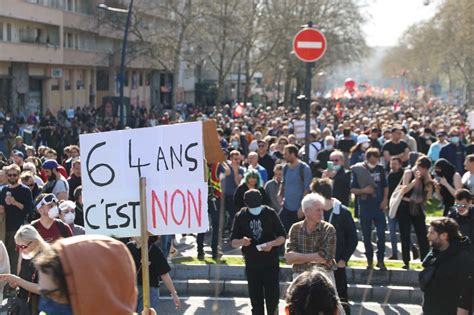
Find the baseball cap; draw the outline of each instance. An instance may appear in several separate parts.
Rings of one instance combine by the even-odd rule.
[[[19,157],[24,158],[24,154],[20,151],[15,151],[13,154],[14,156],[18,156]]]
[[[362,134],[358,136],[357,139],[357,144],[365,143],[369,142],[369,139],[367,135],[363,134]]]
[[[255,189],[251,189],[244,193],[244,201],[248,208],[255,208],[261,206],[262,204],[262,196],[259,190]]]
[[[49,160],[45,160],[47,161],[43,162],[42,167],[43,169],[47,169],[51,170],[53,169],[57,169],[59,165],[56,160],[51,159]]]

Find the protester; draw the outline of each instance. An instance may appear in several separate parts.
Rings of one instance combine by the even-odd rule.
[[[333,283],[335,283],[332,269],[336,264],[334,260],[336,252],[336,230],[332,225],[324,220],[325,199],[321,195],[314,193],[310,193],[304,197],[301,203],[301,207],[304,214],[304,220],[293,224],[289,232],[286,247],[285,259],[287,263],[292,265],[293,275],[293,279],[303,272],[311,270],[315,266],[321,267],[330,278]]]
[[[247,159],[248,163],[248,169],[252,169],[257,170],[260,176],[261,183],[262,187],[268,180],[268,173],[264,167],[262,165],[258,164],[258,154],[255,152],[250,152]]]
[[[456,221],[459,226],[459,228],[461,235],[466,236],[471,240],[471,257],[474,263],[474,208],[472,205],[473,196],[467,189],[461,189],[456,192],[455,203],[450,212],[448,216]]]
[[[301,202],[305,194],[309,192],[309,186],[311,179],[311,171],[308,165],[298,159],[298,148],[294,145],[286,145],[284,151],[284,155],[287,163],[283,168],[283,181],[279,195],[283,202],[283,207],[280,213],[280,218],[284,226],[285,231],[289,232],[292,225],[302,218],[303,214],[301,208]]]
[[[70,200],[65,201],[63,200],[64,201],[59,201],[60,219],[70,227],[73,236],[79,235],[83,235],[85,234],[85,230],[83,226],[76,225],[74,222],[75,222],[75,217],[76,215],[75,210],[76,206],[74,202]]]
[[[415,166],[411,169],[405,170],[402,181],[404,196],[398,208],[396,217],[399,225],[400,234],[402,249],[402,256],[404,264],[403,269],[409,269],[410,256],[411,226],[413,225],[417,238],[420,249],[420,258],[423,262],[424,257],[428,254],[429,248],[427,236],[425,207],[427,201],[431,195],[433,190],[433,185],[429,170],[431,166],[431,162],[428,157],[422,156],[417,161]]]
[[[10,262],[9,258],[8,253],[4,244],[3,241],[0,241],[0,275],[3,274],[10,274],[11,271],[10,266]],[[5,286],[8,282],[5,280],[0,280],[0,300],[3,301],[4,294],[3,296],[3,294]]]
[[[81,175],[81,162],[80,160],[77,156],[75,159],[71,161],[71,163],[70,174],[71,174],[67,180],[68,183],[69,193],[68,199],[74,201],[75,201],[74,196],[74,190],[82,184]]]
[[[242,159],[240,152],[236,150],[232,150],[229,155],[230,162],[228,162],[230,170],[230,174],[225,177],[224,185],[225,205],[225,209],[227,213],[227,218],[225,228],[230,231],[234,216],[237,210],[234,203],[234,195],[237,188],[240,184],[243,177],[245,171],[243,167],[240,166]]]
[[[459,131],[456,127],[452,127],[449,132],[450,143],[442,148],[440,152],[440,158],[443,158],[449,161],[454,166],[456,170],[460,175],[464,175],[464,161],[466,154],[466,148],[464,144],[460,140],[460,135]]]
[[[448,145],[449,143],[446,138],[446,132],[443,130],[439,130],[436,132],[437,140],[437,141],[431,144],[427,154],[430,159],[434,162],[436,162],[440,157],[440,153],[442,148]]]
[[[281,188],[283,176],[283,164],[277,164],[274,168],[274,178],[269,181],[265,184],[265,193],[269,201],[268,205],[273,209],[279,214],[282,208],[282,206],[278,196],[278,194]]]
[[[236,214],[233,225],[231,240],[232,247],[237,248],[241,247],[245,262],[245,268],[248,285],[249,296],[252,304],[252,314],[257,315],[265,315],[264,306],[266,304],[267,314],[278,314],[278,305],[280,293],[279,278],[279,262],[278,247],[285,243],[286,235],[282,224],[276,212],[263,204],[263,197],[258,189],[249,189],[244,196],[245,206]]]
[[[390,172],[387,177],[388,191],[388,200],[390,205],[391,197],[397,186],[401,184],[402,179],[404,172],[402,166],[402,162],[400,158],[395,157],[390,160]],[[398,223],[396,218],[390,218],[387,213],[387,218],[390,238],[392,254],[388,259],[391,260],[398,260],[398,253],[397,242],[398,244],[397,229]]]
[[[33,173],[28,171],[25,171],[20,174],[21,183],[26,186],[30,189],[32,194],[32,198],[34,199],[40,194],[41,190],[42,187],[38,187],[34,179],[34,177]]]
[[[38,271],[38,284],[43,295],[40,299],[39,309],[47,314],[71,314],[78,315],[101,314],[105,313],[110,314],[125,315],[134,314],[137,304],[136,271],[133,259],[126,246],[121,242],[108,237],[95,235],[84,235],[60,240],[36,259],[35,264]],[[100,260],[90,259],[90,257],[100,257]],[[88,273],[84,278],[84,271]]]
[[[352,166],[356,164],[364,161],[365,155],[366,150],[368,149],[370,145],[368,137],[365,135],[359,135],[357,138],[357,142],[355,146],[351,148],[350,153],[350,166]]]
[[[258,155],[258,164],[264,167],[266,170],[270,179],[274,177],[273,170],[275,165],[275,161],[274,160],[268,153],[268,144],[263,140],[259,140],[258,143],[258,147],[257,151]]]
[[[27,217],[33,210],[33,203],[32,194],[29,188],[21,184],[20,183],[20,169],[16,164],[12,164],[5,167],[4,170],[8,180],[8,186],[1,190],[0,195],[0,212],[6,214],[6,219],[5,223],[6,229],[5,243],[10,259],[11,272],[16,275],[17,268],[18,254],[15,243],[14,238],[16,232],[25,221]]]
[[[36,220],[31,222],[32,226],[37,229],[37,230],[44,240],[48,243],[52,243],[60,238],[64,238],[69,237],[73,235],[70,227],[62,221],[58,219],[59,215],[58,201],[53,194],[49,194],[41,193],[35,201],[35,207],[38,213],[40,214],[40,218]]]
[[[166,258],[161,250],[155,245],[156,241],[156,237],[152,237],[147,240],[148,248],[149,270],[150,306],[156,310],[158,310],[160,280],[161,279],[169,291],[176,309],[179,309],[181,303],[170,276],[169,273],[171,270]],[[127,245],[128,248],[133,258],[137,272],[138,302],[136,312],[140,313],[143,309],[143,284],[141,260],[141,242],[140,238],[133,238]]]
[[[435,183],[434,181],[436,194],[440,197],[444,206],[443,216],[447,216],[450,208],[454,205],[454,198],[456,190],[462,188],[462,180],[460,175],[452,164],[444,158],[439,158],[434,165],[435,177],[434,175]]]
[[[324,212],[324,220],[333,225],[336,231],[336,247],[335,260],[337,263],[337,268],[334,272],[335,281],[338,294],[341,301],[345,302],[346,307],[344,309],[346,314],[349,315],[350,313],[347,278],[346,273],[346,267],[357,246],[358,240],[356,228],[353,218],[347,207],[342,204],[338,199],[332,198],[333,194],[332,181],[327,178],[322,179],[314,179],[311,185],[311,192],[319,194],[325,198]]]
[[[420,289],[424,292],[423,305],[423,310],[424,314],[442,315],[455,314],[469,314],[472,309],[473,283],[474,281],[474,265],[469,256],[470,240],[460,234],[458,225],[452,218],[444,218],[431,221],[428,234],[428,238],[433,251],[423,261],[424,270],[419,274]]]
[[[318,152],[317,159],[319,161],[322,168],[325,169],[327,168],[327,164],[330,158],[330,156],[335,150],[335,138],[332,136],[326,136],[325,140],[324,141],[324,149]]]
[[[390,161],[392,157],[397,157],[401,159],[404,167],[408,166],[409,153],[410,151],[408,144],[402,139],[402,132],[401,128],[397,127],[393,127],[391,131],[391,139],[384,144],[382,150],[383,156],[387,165]]]
[[[331,170],[326,169],[322,177],[326,176],[332,179],[334,188],[333,190],[333,197],[338,200],[344,205],[347,206],[349,205],[351,193],[350,188],[351,175],[350,172],[344,169],[345,162],[343,152],[336,150],[330,154],[330,160],[333,164],[333,169]]]
[[[374,224],[377,232],[377,266],[382,270],[387,270],[384,263],[385,247],[385,234],[386,224],[384,211],[388,203],[388,190],[384,167],[378,164],[380,154],[378,150],[374,148],[370,148],[366,152],[365,162],[358,163],[351,167],[351,192],[358,196],[359,214],[363,237],[368,270],[373,268],[373,251],[371,239],[372,233],[372,223]]]
[[[238,187],[234,195],[234,202],[235,208],[238,211],[245,206],[244,197],[245,192],[251,189],[255,189],[259,190],[262,196],[264,205],[268,205],[269,201],[267,197],[264,189],[262,185],[262,180],[260,176],[258,170],[250,169],[244,174],[244,178],[242,182]]]
[[[285,310],[287,315],[304,315],[311,314],[338,315],[342,314],[339,307],[340,303],[334,285],[325,273],[316,268],[310,271],[307,271],[299,275],[291,284],[286,293],[286,300],[287,304]]]
[[[59,165],[56,160],[50,159],[44,162],[42,166],[44,172],[46,177],[47,177],[47,181],[43,188],[42,193],[53,193],[58,200],[67,200],[69,196],[69,185],[66,179],[58,170]]]
[[[222,190],[221,185],[220,178],[222,174],[229,175],[230,173],[230,169],[227,163],[213,163],[208,166],[208,198],[207,196],[208,211],[212,233],[211,241],[212,257],[214,259],[219,259],[222,253],[219,250],[218,245],[220,229],[220,223]],[[205,255],[204,250],[204,239],[205,233],[199,233],[197,237],[197,256],[199,260],[203,260]]]
[[[16,248],[21,254],[18,264],[18,277],[14,273],[8,274],[1,274],[0,279],[8,282],[9,286],[13,288],[20,287],[18,294],[18,297],[26,303],[27,303],[31,314],[38,314],[38,309],[39,297],[41,293],[38,284],[37,270],[33,263],[33,259],[39,256],[42,252],[48,248],[48,244],[43,239],[35,228],[30,225],[24,225],[16,232],[15,236]]]
[[[471,154],[465,157],[464,166],[466,171],[463,176],[462,175],[461,181],[463,188],[468,189],[472,195],[473,193],[474,195],[474,154]]]

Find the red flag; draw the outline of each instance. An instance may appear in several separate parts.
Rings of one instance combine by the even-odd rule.
[[[234,111],[234,117],[238,117],[241,116],[244,110],[244,106],[243,103],[239,103],[236,107]]]

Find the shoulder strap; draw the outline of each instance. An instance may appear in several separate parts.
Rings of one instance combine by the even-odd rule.
[[[62,237],[65,238],[69,237],[67,229],[65,225],[65,223],[63,223],[63,222],[59,220],[55,220],[55,221],[58,225],[59,230]]]
[[[285,179],[288,169],[288,164],[285,164],[283,168],[283,181],[284,183]]]
[[[304,184],[304,164],[300,162],[299,169],[300,177],[303,184]]]

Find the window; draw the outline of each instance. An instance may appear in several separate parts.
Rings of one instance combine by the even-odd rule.
[[[69,11],[73,11],[73,0],[66,0],[66,10]]]
[[[71,33],[67,33],[66,36],[66,46],[64,47],[69,48],[73,48],[73,34]]]
[[[70,80],[64,80],[64,86],[65,90],[71,90]]]
[[[0,41],[3,41],[4,40],[3,31],[3,23],[0,22]]]
[[[139,75],[139,86],[143,86],[143,72],[140,72]]]
[[[84,88],[84,84],[82,80],[76,80],[76,89],[79,90],[83,90]]]
[[[108,91],[109,89],[109,74],[107,70],[97,70],[96,80],[97,84],[97,90],[100,91]]]
[[[125,75],[124,82],[124,86],[128,87],[129,86],[129,82],[128,77],[129,79],[129,75],[128,71],[124,71],[124,77]]]
[[[59,79],[55,78],[52,78],[54,79],[50,79],[52,80],[51,87],[51,91],[58,91],[59,89]]]
[[[7,41],[11,41],[12,39],[12,31],[11,24],[7,24]]]

